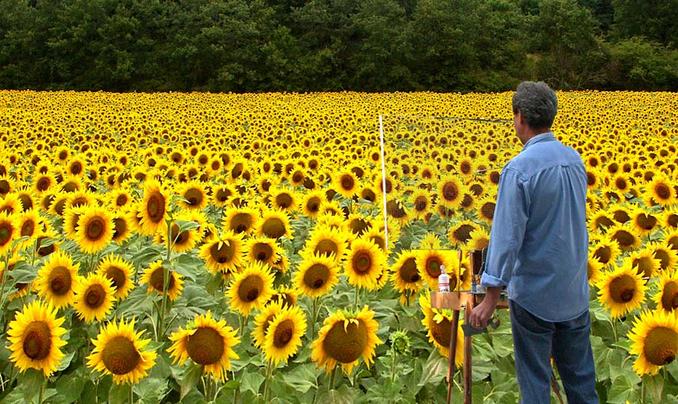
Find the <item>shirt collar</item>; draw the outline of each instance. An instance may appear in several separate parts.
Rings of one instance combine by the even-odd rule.
[[[534,144],[544,141],[556,140],[555,139],[555,137],[552,132],[546,132],[537,135],[533,137],[526,142],[523,147],[523,150]]]

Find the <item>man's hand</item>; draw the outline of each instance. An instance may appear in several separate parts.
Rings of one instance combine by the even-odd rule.
[[[486,328],[490,319],[495,311],[499,298],[501,289],[497,287],[488,287],[486,293],[485,297],[481,303],[473,309],[470,315],[469,320],[470,325],[475,328]]]

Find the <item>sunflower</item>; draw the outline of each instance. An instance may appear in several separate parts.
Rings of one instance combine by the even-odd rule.
[[[636,235],[636,231],[630,225],[626,224],[618,224],[608,229],[606,234],[613,240],[616,241],[619,247],[623,252],[627,252],[635,249],[640,246],[641,242],[640,238]]]
[[[297,197],[294,191],[283,189],[271,189],[270,199],[271,205],[274,210],[277,210],[290,213],[298,210],[298,204]]]
[[[604,235],[598,239],[591,243],[593,255],[601,263],[604,265],[613,264],[620,253],[620,249],[617,243],[608,236]]]
[[[494,214],[496,206],[496,198],[486,196],[478,201],[476,205],[478,214],[478,218],[491,225],[493,221]]]
[[[278,259],[281,252],[280,249],[276,243],[275,239],[264,237],[253,237],[247,240],[245,249],[247,252],[247,259],[250,261],[257,261],[272,266]]]
[[[334,176],[332,182],[332,189],[346,198],[352,198],[358,191],[360,187],[358,180],[355,176],[354,173],[349,170],[346,170]]]
[[[477,228],[469,234],[470,238],[467,244],[467,248],[470,250],[482,250],[487,248],[489,244],[490,239],[490,235],[487,231],[482,228]]]
[[[179,253],[191,251],[200,240],[202,233],[199,224],[195,227],[181,229],[178,221],[193,222],[187,217],[181,214],[177,217],[177,221],[173,221],[169,226],[156,233],[155,238],[156,243],[165,246],[167,245],[169,239],[172,251]]]
[[[165,220],[168,214],[168,195],[159,182],[155,180],[150,180],[144,183],[144,196],[139,208],[140,218],[140,233],[148,235],[154,235],[159,228],[164,225]]]
[[[471,232],[472,232],[479,228],[479,225],[472,221],[468,220],[463,220],[451,226],[450,227],[447,234],[449,242],[456,247],[460,247],[465,245],[471,238]]]
[[[111,205],[114,209],[126,208],[130,206],[132,202],[132,197],[129,192],[125,189],[116,189],[111,195],[109,200]]]
[[[294,276],[294,284],[300,292],[312,298],[316,298],[324,295],[330,292],[333,287],[338,283],[338,273],[336,260],[331,256],[316,254],[305,256]]]
[[[79,281],[78,270],[79,264],[73,262],[69,255],[61,251],[57,251],[50,256],[44,263],[37,275],[35,286],[37,292],[40,297],[46,300],[52,305],[57,308],[61,308],[67,306],[73,302],[74,298],[75,289]]]
[[[135,319],[130,322],[120,318],[119,322],[112,321],[101,327],[97,338],[92,340],[94,347],[93,351],[87,358],[88,367],[111,376],[115,384],[137,383],[143,378],[147,376],[149,370],[154,366],[157,356],[156,352],[145,349],[149,343],[150,339],[142,339],[142,332],[135,332]]]
[[[223,226],[225,230],[229,230],[238,234],[243,233],[247,234],[255,230],[259,218],[259,214],[256,210],[249,208],[235,208],[228,210],[223,221]]]
[[[102,274],[98,274],[94,273],[82,279],[75,291],[75,296],[74,307],[78,317],[88,323],[95,321],[93,320],[101,321],[107,316],[113,305],[115,298],[114,294],[115,290],[112,285],[112,281]]]
[[[56,309],[48,303],[44,303],[39,300],[35,300],[23,306],[22,310],[16,316],[14,320],[9,323],[9,328],[7,332],[9,344],[8,348],[11,353],[10,359],[22,373],[29,369],[35,369],[43,372],[46,377],[51,376],[58,368],[65,355],[61,349],[67,342],[62,338],[66,331],[62,326],[65,318],[58,318]]]
[[[200,257],[204,260],[207,267],[212,273],[232,273],[236,272],[242,263],[244,257],[243,240],[242,234],[237,234],[229,230],[224,230],[218,239],[213,239],[205,243],[200,249]]]
[[[111,216],[104,208],[92,207],[88,207],[79,215],[76,235],[78,244],[83,252],[90,253],[95,253],[100,251],[106,247],[112,240],[113,232],[113,221]]]
[[[257,229],[257,235],[268,237],[276,240],[282,237],[285,237],[291,239],[293,235],[292,227],[290,225],[290,220],[288,216],[284,211],[276,210],[268,210],[263,212],[262,216]]]
[[[360,214],[353,213],[350,214],[345,223],[345,231],[352,233],[355,237],[359,237],[371,228],[371,224],[369,218]]]
[[[286,285],[282,285],[277,288],[274,293],[271,297],[270,302],[280,303],[283,307],[292,307],[296,305],[298,300],[298,294],[296,290],[291,287]]]
[[[422,278],[417,267],[417,254],[415,251],[403,250],[391,267],[391,278],[396,289],[402,294],[404,294],[408,291],[416,293],[422,287]]]
[[[418,248],[423,249],[440,249],[442,244],[440,238],[436,234],[432,232],[427,232],[424,237],[418,244]]]
[[[215,379],[221,381],[225,380],[227,376],[227,371],[231,369],[231,359],[239,359],[233,348],[241,342],[235,330],[226,324],[225,320],[215,320],[209,310],[206,314],[196,316],[193,321],[185,328],[180,328],[169,337],[172,344],[167,350],[172,357],[174,362],[183,365],[188,358],[202,367],[204,373],[209,374]]]
[[[19,248],[24,249],[34,244],[34,242],[41,230],[42,225],[42,221],[37,209],[30,209],[21,214],[17,221],[18,233],[19,231],[18,237],[26,237],[28,238],[20,243]]]
[[[452,251],[446,250],[423,250],[417,252],[417,259],[416,266],[419,272],[420,277],[426,282],[431,289],[437,290],[438,286],[438,278],[441,273],[441,266],[445,266],[445,270],[450,276],[450,289],[452,290],[457,287],[457,274],[450,271],[455,267],[455,258]]]
[[[364,306],[360,312],[356,313],[340,310],[333,313],[324,321],[323,326],[319,331],[317,339],[311,344],[311,359],[319,367],[324,368],[327,373],[332,372],[339,363],[345,374],[350,374],[353,368],[358,364],[358,360],[362,357],[368,368],[373,361],[376,346],[383,342],[377,337],[378,324],[374,317],[373,311]]]
[[[318,254],[328,256],[333,256],[336,262],[340,262],[344,257],[348,235],[343,231],[339,231],[328,226],[322,225],[318,225],[311,233],[302,252],[302,256],[311,256]]]
[[[660,275],[657,293],[654,295],[653,299],[656,303],[658,309],[666,312],[675,314],[678,313],[678,271],[666,271]]]
[[[6,213],[9,215],[17,214],[23,211],[22,203],[18,197],[18,195],[14,193],[9,193],[2,199],[0,199],[0,213]]]
[[[133,225],[132,223],[131,212],[124,211],[122,212],[116,213],[116,215],[112,217],[113,224],[113,228],[112,241],[120,245],[132,235],[132,231]]]
[[[659,223],[659,219],[655,215],[644,209],[640,207],[636,207],[630,213],[633,226],[636,231],[638,235],[643,236],[648,234],[654,230]]]
[[[411,199],[413,205],[413,209],[414,217],[420,219],[424,219],[432,210],[435,205],[433,201],[433,195],[428,190],[422,189],[418,189],[412,194]]]
[[[232,185],[228,184],[224,184],[213,187],[211,199],[214,206],[221,207],[226,207],[234,196],[236,192]]]
[[[99,264],[97,268],[97,273],[104,276],[111,281],[115,299],[124,299],[130,292],[134,285],[132,278],[132,274],[134,273],[134,267],[120,256],[116,255],[107,255]]]
[[[673,229],[678,229],[678,207],[674,207],[672,208],[664,210],[661,215],[661,222],[666,228]]]
[[[596,209],[590,216],[588,220],[588,227],[591,232],[605,232],[607,228],[614,226],[615,222],[612,215],[608,210],[602,209]]]
[[[640,250],[632,252],[629,256],[629,260],[631,261],[632,265],[637,271],[640,275],[646,278],[650,278],[659,270],[661,265],[661,261],[655,258],[652,250],[645,248]]]
[[[430,304],[430,294],[427,292],[420,296],[419,301],[420,306],[424,315],[422,323],[426,329],[429,340],[438,350],[441,355],[448,358],[450,352],[449,348],[450,344],[452,324],[452,313],[448,310],[433,309]],[[457,368],[463,366],[464,348],[464,338],[461,327],[462,322],[461,318],[458,324],[455,353],[455,364]]]
[[[72,240],[77,240],[78,236],[77,235],[78,220],[83,213],[87,207],[85,206],[78,207],[69,207],[64,209],[63,218],[63,231],[68,238]]]
[[[307,323],[306,317],[299,307],[292,307],[284,309],[277,314],[270,323],[266,332],[263,348],[266,359],[270,361],[275,365],[281,362],[286,362],[289,358],[297,353],[301,344],[301,338],[306,333]]]
[[[254,328],[252,332],[253,343],[255,347],[262,349],[265,344],[266,336],[269,326],[277,314],[281,312],[283,309],[281,304],[276,302],[270,302],[258,312],[254,319]]]
[[[630,353],[638,356],[633,365],[633,369],[641,376],[645,374],[653,375],[657,374],[660,368],[673,362],[678,354],[678,317],[669,313],[658,311],[653,312],[645,311],[635,320],[632,329],[627,336],[632,343]]]
[[[654,242],[646,244],[646,248],[652,251],[655,258],[657,258],[660,262],[660,270],[663,271],[668,270],[675,269],[678,264],[678,251],[672,249],[669,244],[665,241],[661,242]]]
[[[324,196],[322,191],[313,191],[305,195],[302,201],[302,208],[304,215],[308,217],[315,218],[319,215],[323,206],[325,202]]]
[[[362,239],[356,239],[351,243],[351,247],[345,263],[345,272],[348,278],[348,283],[354,286],[373,290],[377,288],[377,281],[383,272],[386,259],[384,252],[377,246],[370,241]]]
[[[456,177],[449,176],[440,180],[438,186],[438,198],[437,200],[439,205],[449,209],[454,209],[460,206],[465,190],[460,182]]]
[[[673,188],[672,183],[667,177],[659,175],[655,175],[650,183],[646,186],[646,202],[653,202],[665,206],[675,205],[678,201],[676,196],[676,192]],[[648,205],[652,205],[652,203],[648,203]]]
[[[612,317],[615,318],[620,317],[633,310],[640,307],[645,298],[645,284],[640,276],[635,269],[633,269],[629,260],[625,260],[623,265],[611,271],[604,272],[601,276],[601,279],[597,285],[599,289],[598,294],[599,301],[609,310]]]
[[[587,263],[587,273],[588,281],[591,286],[595,286],[600,280],[601,273],[603,265],[596,257],[589,253]]]
[[[231,308],[245,316],[249,315],[250,311],[254,309],[261,309],[273,294],[273,277],[268,267],[258,262],[252,262],[240,272],[236,273],[227,292],[230,302]]]
[[[12,247],[12,242],[19,237],[20,232],[21,228],[17,219],[15,215],[11,215],[6,212],[0,212],[0,256],[6,254]]]
[[[201,210],[207,205],[208,199],[207,193],[203,184],[194,180],[181,185],[178,189],[178,193],[182,199],[180,203],[181,206],[186,209],[190,209]]]
[[[165,270],[163,260],[158,260],[150,264],[149,268],[144,273],[139,283],[147,284],[148,292],[149,294],[156,293],[162,295],[165,289]],[[167,294],[170,300],[173,301],[180,295],[183,289],[183,280],[181,275],[173,271],[168,269],[169,279],[167,282]]]

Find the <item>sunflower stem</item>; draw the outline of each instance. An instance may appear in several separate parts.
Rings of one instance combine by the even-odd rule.
[[[167,221],[167,234],[166,238],[167,240],[166,263],[163,264],[163,290],[161,310],[159,316],[157,341],[160,341],[161,333],[163,333],[164,327],[164,320],[167,302],[167,294],[169,286],[169,266],[171,251],[171,237],[168,237],[171,233],[172,220],[171,219]]]
[[[359,287],[356,286],[355,288],[354,301],[354,309],[356,310],[358,309],[359,293]]]
[[[272,360],[269,360],[267,363],[266,377],[265,381],[264,390],[264,402],[267,403],[269,402],[270,380],[271,381],[273,370]]]
[[[133,384],[130,383],[129,386],[129,403],[132,404],[134,403],[134,399]]]
[[[396,369],[397,353],[393,347],[391,349],[392,356],[391,371],[391,382],[395,384],[396,376]]]
[[[44,397],[45,387],[47,383],[47,378],[43,376],[43,381],[41,384],[39,392],[38,400],[38,404],[42,404],[44,400]]]
[[[317,320],[318,310],[318,298],[313,298],[312,305],[312,311],[313,317],[312,315],[311,330],[311,337],[312,339],[315,334],[315,324]]]
[[[332,371],[330,377],[329,389],[330,391],[334,389],[335,378],[336,370],[336,366]]]

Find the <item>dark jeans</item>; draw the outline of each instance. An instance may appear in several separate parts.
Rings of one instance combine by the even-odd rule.
[[[569,404],[598,403],[598,397],[595,388],[595,371],[590,339],[590,318],[588,310],[578,318],[562,322],[548,322],[536,317],[513,301],[509,303],[515,354],[515,365],[521,396],[521,403],[528,404],[550,403],[550,388],[551,370],[550,357],[553,356],[565,390]]]

